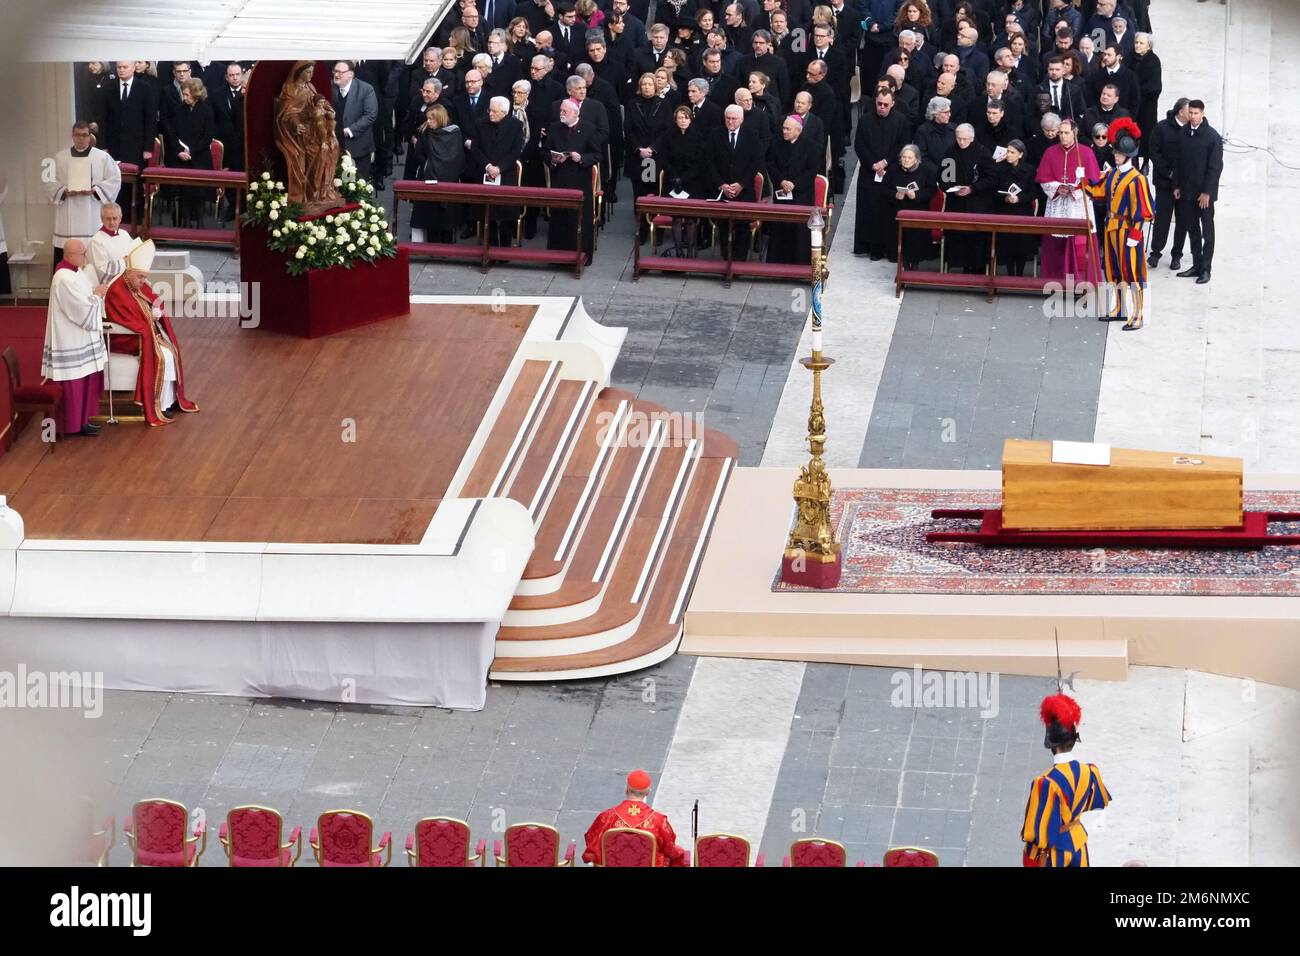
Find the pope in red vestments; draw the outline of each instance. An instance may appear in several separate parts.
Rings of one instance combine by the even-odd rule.
[[[601,842],[604,834],[611,829],[628,828],[643,830],[653,835],[657,844],[656,866],[671,866],[678,867],[687,865],[687,851],[677,845],[674,831],[665,815],[654,810],[645,803],[652,784],[650,775],[641,769],[629,774],[627,781],[626,799],[616,806],[601,812],[585,834],[586,848],[583,854],[584,862],[595,865],[603,864]]]
[[[183,371],[178,340],[160,298],[151,288],[140,271],[128,269],[110,284],[105,300],[108,320],[133,331],[139,338],[120,335],[111,341],[111,351],[126,350],[141,357],[134,400],[143,406],[146,421],[152,426],[168,424],[173,421],[163,397],[175,397],[172,407],[184,412],[197,412],[199,407],[185,396]]]

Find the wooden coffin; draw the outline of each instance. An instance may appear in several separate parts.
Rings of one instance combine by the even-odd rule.
[[[1002,523],[1005,528],[1019,530],[1117,530],[1241,528],[1243,520],[1243,464],[1240,458],[1111,448],[1110,465],[1067,464],[1053,461],[1052,442],[1009,439],[1005,442],[1002,471]]]

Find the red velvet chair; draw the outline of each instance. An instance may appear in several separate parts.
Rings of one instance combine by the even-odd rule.
[[[940,863],[938,855],[931,850],[913,847],[893,847],[886,851],[883,858],[883,867],[938,867]]]
[[[797,840],[792,844],[790,854],[782,859],[782,867],[847,867],[847,851],[843,844],[830,840],[824,840],[816,837]],[[856,867],[864,867],[866,862],[858,861]]]
[[[654,836],[646,831],[633,828],[615,828],[605,832],[601,839],[602,867],[655,867],[657,860],[657,844]]]
[[[829,233],[833,211],[833,198],[828,177],[823,174],[817,174],[814,181],[814,205],[822,209],[825,225],[825,230]]]
[[[409,867],[467,867],[484,864],[486,857],[486,840],[480,839],[475,847],[474,855],[470,855],[471,832],[467,823],[458,819],[442,817],[429,817],[417,822],[414,833],[407,836],[405,848]]]
[[[191,837],[186,835],[189,813],[183,804],[163,799],[151,799],[137,802],[133,807],[131,819],[124,824],[125,839],[132,851],[132,866],[176,867],[196,866],[206,848],[206,824],[202,821],[195,823]]]
[[[93,829],[86,849],[85,862],[97,867],[106,867],[109,855],[116,836],[116,821],[114,816],[109,816],[103,822],[98,829]]]
[[[274,809],[253,805],[232,808],[219,829],[219,838],[231,867],[290,867],[295,865],[301,853],[301,826],[294,826],[287,842],[282,842],[283,822],[281,815]]]
[[[18,414],[28,412],[35,414],[38,420],[48,417],[59,422],[61,411],[62,389],[55,381],[31,386],[23,386],[17,355],[12,346],[6,346],[3,352],[3,361],[6,367],[12,401],[12,416],[7,440],[11,443],[16,438]],[[50,448],[53,452],[55,443],[51,443]]]
[[[371,847],[374,829],[372,820],[367,814],[351,810],[334,810],[320,814],[317,826],[312,828],[309,841],[318,865],[325,867],[387,867],[392,860],[391,832],[384,832],[377,846]]]
[[[544,867],[573,866],[577,844],[570,842],[562,860],[560,856],[561,835],[553,826],[537,823],[521,823],[510,826],[505,833],[504,849],[502,853],[502,840],[494,841],[494,857],[497,866],[517,867]]]
[[[723,833],[698,836],[695,846],[695,865],[702,868],[733,867],[748,867],[751,848],[749,841],[742,837]],[[760,853],[754,864],[757,868],[765,865],[764,855]]]
[[[757,172],[754,178],[754,184],[755,202],[766,203],[774,202],[773,194],[767,191],[767,183],[762,172]],[[755,220],[750,223],[751,236],[750,252],[755,253],[759,251],[760,236],[763,225],[762,220]],[[758,254],[757,258],[761,260],[762,256]]]

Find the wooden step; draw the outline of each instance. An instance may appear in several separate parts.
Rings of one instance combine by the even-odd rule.
[[[734,461],[732,457],[706,457],[699,460],[688,491],[662,553],[633,633],[611,644],[576,653],[527,657],[497,656],[490,671],[493,678],[512,680],[543,680],[617,673],[650,665],[672,654],[680,640],[682,616]],[[714,437],[712,447],[736,447],[724,436]],[[706,434],[705,452],[712,450]],[[593,643],[599,643],[599,635],[592,634]]]
[[[517,640],[532,641],[577,637],[597,633],[625,624],[638,614],[639,603],[633,600],[647,563],[656,560],[664,542],[656,536],[665,514],[674,515],[692,463],[687,456],[696,449],[694,441],[686,446],[640,450],[655,453],[652,469],[640,483],[644,490],[637,499],[629,496],[623,498],[611,533],[589,540],[584,535],[584,545],[593,545],[583,554],[600,552],[590,576],[580,569],[588,565],[586,560],[572,564],[564,585],[555,593],[557,598],[569,595],[570,574],[576,582],[604,582],[598,610],[583,614],[584,605],[567,600],[538,609],[537,613],[506,613],[506,622],[498,631],[497,642]],[[579,616],[569,617],[564,610],[576,606]],[[539,624],[525,624],[528,617],[539,619]],[[540,623],[555,618],[557,623]]]
[[[544,508],[536,535],[534,552],[525,571],[524,579],[553,577],[563,569],[577,533],[586,519],[615,456],[617,431],[610,426],[621,412],[624,416],[633,407],[634,399],[630,392],[606,388],[596,397],[574,440],[574,448],[555,483],[555,490]]]
[[[563,463],[571,453],[573,436],[585,416],[595,389],[595,382],[566,380],[558,382],[548,407],[530,436],[506,496],[528,507],[535,519],[543,501],[549,493]]]
[[[474,467],[458,495],[463,498],[493,497],[498,495],[504,482],[524,452],[528,435],[543,415],[558,382],[559,361],[528,360],[523,363],[510,394],[475,461]]]

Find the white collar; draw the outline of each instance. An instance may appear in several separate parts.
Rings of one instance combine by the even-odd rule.
[[[1132,166],[1132,160],[1128,160],[1123,164],[1115,166],[1115,171],[1118,173],[1122,173],[1128,171]]]
[[[347,87],[339,87],[339,92],[342,97],[346,98],[350,90],[351,84],[350,82]]]
[[[1056,754],[1053,755],[1053,764],[1055,765],[1072,762],[1079,759],[1073,750],[1069,752]]]

